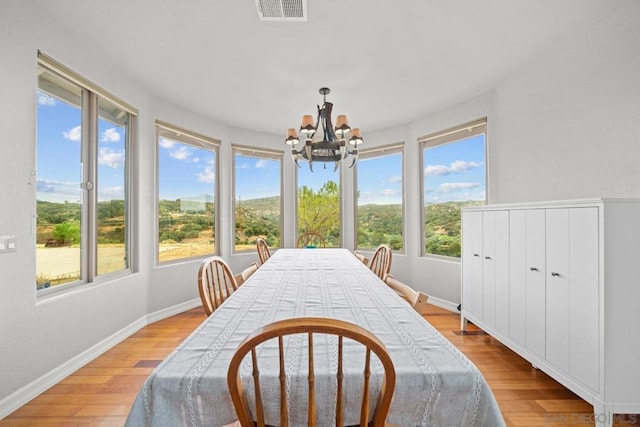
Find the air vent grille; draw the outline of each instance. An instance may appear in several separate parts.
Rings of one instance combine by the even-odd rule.
[[[307,0],[256,0],[256,4],[260,20],[265,21],[307,21]]]

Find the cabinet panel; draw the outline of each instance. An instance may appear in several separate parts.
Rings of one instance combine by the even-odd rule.
[[[569,209],[548,209],[546,213],[546,313],[546,359],[567,373],[569,370],[569,314],[570,292],[569,249]]]
[[[496,211],[495,244],[495,256],[493,256],[495,272],[495,325],[497,330],[508,336],[509,330],[509,263],[509,211]]]
[[[482,212],[462,212],[462,219],[463,228],[462,233],[462,251],[463,257],[466,261],[463,264],[463,282],[462,306],[465,311],[472,314],[478,318],[482,318],[483,295],[482,278],[483,273],[482,252]]]
[[[495,269],[496,255],[495,257],[496,243],[495,235],[496,229],[496,212],[492,211],[483,212],[483,236],[483,249],[482,253],[483,271],[483,314],[482,318],[486,324],[493,328],[495,325],[496,300],[495,302],[496,291],[495,280],[496,280]]]
[[[571,295],[569,309],[569,334],[570,338],[569,371],[572,376],[594,390],[598,391],[599,366],[598,313],[599,297],[598,293],[599,273],[599,227],[598,208],[578,208],[570,210],[570,261]]]
[[[509,214],[509,258],[510,262],[509,275],[509,337],[521,345],[526,345],[525,339],[526,335],[525,331],[526,323],[526,283],[528,267],[526,257],[526,210],[512,210]]]
[[[509,244],[509,227],[509,211],[485,211],[483,215],[483,250],[482,254],[483,264],[483,319],[486,324],[503,332],[508,333],[508,298],[509,292],[508,288],[509,254],[508,250]]]
[[[526,332],[525,341],[526,347],[541,357],[545,357],[545,307],[546,301],[545,278],[545,209],[532,209],[526,211],[526,258],[527,262],[526,275],[526,315],[525,328]]]

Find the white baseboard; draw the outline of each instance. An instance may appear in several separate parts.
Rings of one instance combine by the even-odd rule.
[[[146,315],[135,321],[103,340],[28,384],[0,401],[0,419],[5,417],[65,378],[74,372],[149,324],[196,307],[202,303],[198,298]]]
[[[146,316],[146,324],[150,324],[155,322],[172,316],[202,305],[200,298],[196,298],[158,311],[151,313]]]
[[[435,297],[429,296],[427,302],[437,307],[442,308],[455,313],[459,315],[460,311],[458,311],[458,304],[442,299]]]

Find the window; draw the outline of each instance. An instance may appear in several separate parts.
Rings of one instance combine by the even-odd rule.
[[[461,207],[486,203],[486,170],[485,155],[486,119],[453,128],[425,137],[419,138],[422,159],[423,231],[423,255],[437,255],[460,258],[461,246]]]
[[[256,251],[255,241],[259,237],[265,238],[269,247],[281,247],[282,213],[281,185],[282,181],[282,163],[283,153],[245,147],[233,147],[234,165],[234,207],[235,231],[235,252]]]
[[[302,161],[297,169],[298,194],[297,207],[297,235],[299,240],[304,236],[313,236],[311,240],[301,239],[302,244],[315,246],[324,244],[328,247],[341,247],[341,211],[340,207],[341,203],[339,183],[340,179],[339,170],[333,171],[334,163],[325,164],[314,162],[314,172],[310,171],[308,164]]]
[[[157,251],[157,259],[160,263],[210,255],[217,252],[216,240],[217,206],[218,159],[219,141],[195,133],[190,131],[158,120],[156,124],[157,136],[157,209],[158,213],[157,234],[158,238]]]
[[[362,152],[357,163],[356,196],[357,200],[356,211],[356,249],[373,249],[382,244],[387,244],[394,250],[403,251],[403,147],[399,145]]]
[[[92,282],[101,276],[130,270],[129,249],[129,163],[130,129],[136,110],[42,53],[39,53],[37,104],[37,154],[36,289],[41,290],[67,284]]]

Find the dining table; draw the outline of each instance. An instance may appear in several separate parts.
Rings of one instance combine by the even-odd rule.
[[[280,248],[156,368],[141,387],[127,419],[126,426],[224,426],[237,420],[227,384],[227,373],[230,361],[238,345],[255,330],[278,320],[301,317],[326,317],[348,321],[369,330],[380,339],[391,356],[396,373],[394,396],[387,418],[389,424],[404,426],[504,426],[504,421],[492,391],[476,366],[420,314],[345,248],[294,249]],[[306,426],[307,371],[304,358],[306,340],[292,337],[285,342],[287,394],[291,426]],[[335,369],[332,345],[327,340],[325,354],[316,357],[316,363],[325,364],[316,370],[316,403],[319,409],[334,398],[333,409],[317,411],[318,426],[335,425]],[[273,426],[279,424],[279,384],[277,366],[261,366],[261,385],[275,394],[272,402],[266,402],[265,411]],[[351,366],[345,369],[345,384],[355,384],[346,390],[347,401],[363,392],[349,377],[363,374],[356,361]],[[383,370],[374,363],[371,370],[372,388],[380,387]],[[251,384],[250,359],[241,370],[243,382]],[[358,424],[359,412],[344,414],[349,424]]]

